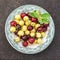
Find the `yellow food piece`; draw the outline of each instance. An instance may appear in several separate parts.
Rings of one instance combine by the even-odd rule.
[[[24,34],[24,32],[20,30],[19,32],[18,30],[18,35],[21,36],[25,35]]]
[[[30,24],[31,24],[31,20],[26,21]]]
[[[21,18],[19,14],[17,14],[16,16],[15,14],[15,19],[18,20],[22,19]]]
[[[41,32],[41,36],[44,37],[47,35],[43,32]]]
[[[24,21],[22,20],[20,20],[19,25],[23,26],[24,25]]]
[[[27,30],[27,26],[25,24],[22,28],[22,31],[26,31]]]
[[[29,18],[30,17],[26,16],[22,19],[25,21],[29,20]]]
[[[42,44],[43,42],[44,41],[39,38],[37,41],[38,41],[38,44]]]
[[[14,20],[18,25],[20,21],[18,20]]]
[[[32,21],[29,20],[25,21],[25,25],[27,25],[27,26],[31,24],[31,22]]]
[[[38,40],[35,40],[33,44],[37,44]]]
[[[30,31],[26,30],[28,31],[25,31],[25,34],[28,35],[30,34]]]
[[[36,24],[35,26],[36,30],[40,25],[41,24]]]
[[[35,36],[35,33],[30,33],[30,36],[33,37]]]
[[[31,22],[31,25],[34,27],[36,24],[37,23]]]
[[[16,30],[17,29],[13,26],[10,27],[10,32],[15,32]]]
[[[35,33],[37,31],[34,29],[30,31],[33,32]]]
[[[36,34],[37,39],[38,38],[42,37],[41,36],[41,35],[38,31]]]
[[[26,25],[28,26],[30,23],[29,21],[26,21],[25,24]]]
[[[20,42],[20,37],[17,37],[13,40],[17,43]]]

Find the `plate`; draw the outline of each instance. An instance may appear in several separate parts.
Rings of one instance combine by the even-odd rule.
[[[22,12],[27,12],[35,10],[38,10],[42,13],[48,13],[46,10],[39,6],[33,5],[25,5],[21,6],[15,9],[15,10],[11,12],[6,21],[5,26],[5,34],[8,41],[13,48],[22,53],[29,54],[35,54],[40,52],[44,50],[49,46],[53,39],[55,31],[55,28],[53,20],[51,16],[49,17],[50,23],[49,28],[46,34],[46,37],[42,40],[44,40],[44,43],[42,45],[38,44],[39,45],[34,45],[26,47],[24,47],[20,44],[22,43],[15,43],[13,39],[14,38],[13,34],[11,34],[9,30],[10,28],[10,23],[13,19],[13,18],[16,14],[20,14]]]

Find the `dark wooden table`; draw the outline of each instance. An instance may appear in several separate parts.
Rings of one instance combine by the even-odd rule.
[[[60,35],[60,30],[59,30],[60,28],[59,24],[60,26],[60,0],[0,0],[0,60],[60,60],[60,37],[59,39]],[[33,4],[38,5],[46,9],[52,16],[54,20],[55,26],[56,27],[55,36],[53,42],[51,44],[47,49],[40,53],[33,55],[26,55],[18,52],[10,46],[10,45],[7,40],[5,36],[4,27],[5,29],[5,22],[9,14],[16,8],[22,5],[24,5],[25,4]]]

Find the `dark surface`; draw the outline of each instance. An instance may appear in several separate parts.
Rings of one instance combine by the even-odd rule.
[[[59,39],[60,33],[60,29],[59,31],[60,27],[59,24],[60,26],[60,0],[0,0],[0,60],[60,60],[60,37]],[[9,14],[16,8],[22,5],[24,5],[25,4],[33,4],[38,5],[44,8],[51,14],[53,18],[55,23],[56,31],[54,39],[50,46],[45,50],[43,52],[33,55],[26,55],[18,52],[10,46],[10,45],[7,40],[5,36],[4,30],[5,22]]]

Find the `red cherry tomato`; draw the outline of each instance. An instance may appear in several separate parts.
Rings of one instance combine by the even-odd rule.
[[[32,43],[36,40],[35,39],[31,37],[31,39],[30,37],[28,41],[30,42],[28,43],[34,44]]]
[[[24,16],[26,16],[26,13],[21,13],[21,15],[20,15],[23,20]]]
[[[24,41],[23,43],[22,41],[22,45],[25,47],[29,46],[28,45],[28,42]]]
[[[15,21],[11,21],[10,24],[12,26],[16,26],[16,22]]]
[[[37,23],[38,21],[38,19],[36,18],[31,17],[33,18],[31,18],[32,22],[33,22]]]
[[[33,28],[34,27],[29,25],[27,28],[30,32]]]

